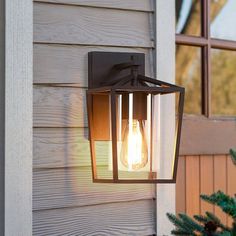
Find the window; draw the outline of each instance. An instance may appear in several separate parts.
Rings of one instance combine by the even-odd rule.
[[[176,0],[176,82],[186,88],[185,113],[209,116],[236,116],[236,20],[235,16],[236,8],[236,0]]]

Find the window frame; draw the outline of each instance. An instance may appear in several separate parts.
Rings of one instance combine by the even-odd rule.
[[[204,155],[225,154],[229,153],[229,149],[236,146],[236,127],[235,116],[220,116],[212,115],[211,108],[211,65],[210,61],[211,57],[211,49],[231,50],[236,51],[236,41],[233,41],[221,39],[211,38],[210,33],[210,8],[211,0],[199,0],[201,5],[201,36],[196,36],[180,34],[175,34],[176,45],[191,46],[200,47],[202,52],[201,55],[201,99],[202,97],[201,106],[202,111],[200,115],[188,114],[184,114],[183,119],[183,123],[181,139],[180,155]]]
[[[176,37],[176,45],[189,46],[193,46],[201,48],[201,107],[201,114],[209,118],[213,116],[216,120],[217,118],[231,119],[235,119],[235,116],[224,116],[212,115],[211,106],[211,61],[210,63],[211,57],[211,49],[229,50],[236,51],[236,41],[227,40],[223,39],[218,39],[211,37],[210,33],[210,26],[211,22],[210,15],[210,10],[211,0],[199,0],[201,5],[200,21],[201,27],[201,36],[196,36],[180,34],[176,34],[175,39]]]

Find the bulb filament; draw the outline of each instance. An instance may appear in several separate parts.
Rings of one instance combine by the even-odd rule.
[[[123,143],[121,149],[121,161],[123,165],[127,168],[128,168],[128,171],[132,171],[140,169],[146,166],[146,165],[148,161],[148,155],[147,144],[146,142],[142,120],[134,120],[134,119],[130,122],[129,120],[128,123],[125,129],[123,137]]]

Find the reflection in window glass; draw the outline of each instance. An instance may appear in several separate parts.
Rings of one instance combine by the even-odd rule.
[[[236,65],[236,51],[228,51],[224,50],[212,49],[211,56],[211,62],[212,90],[212,114],[217,115],[236,115],[236,69],[235,71]]]
[[[235,16],[236,10],[236,1],[234,0],[211,0],[211,37],[214,38],[230,40],[236,40],[236,26],[235,28],[236,20]]]
[[[201,7],[200,0],[176,0],[176,33],[180,34],[195,35],[200,36],[201,32],[201,28],[200,24],[201,20],[201,11]]]
[[[186,46],[178,45],[176,51],[176,84],[185,87],[185,99],[184,112],[190,114],[201,114],[201,48],[190,46]]]

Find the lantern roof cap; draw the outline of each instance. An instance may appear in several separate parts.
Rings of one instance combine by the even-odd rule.
[[[112,81],[108,83],[103,83],[101,87],[95,88],[91,88],[87,91],[92,93],[97,92],[128,92],[143,92],[161,94],[165,94],[179,92],[183,92],[184,88],[173,84],[158,80],[145,76],[141,75],[137,75],[136,81],[133,75],[131,74],[116,81]]]

